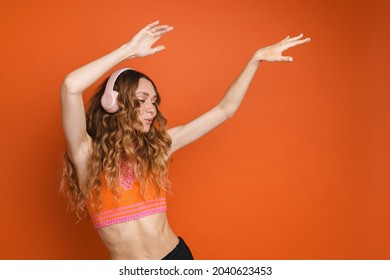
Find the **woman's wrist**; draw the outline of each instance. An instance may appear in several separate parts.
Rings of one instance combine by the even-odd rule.
[[[132,47],[130,43],[126,43],[120,47],[120,50],[123,51],[124,55],[124,59],[123,60],[131,59],[137,57],[133,45]]]
[[[260,49],[256,51],[253,56],[253,60],[257,62],[257,63],[261,63],[259,62],[264,61],[264,50],[262,49]]]
[[[251,58],[248,64],[249,66],[253,66],[258,67],[258,66],[262,60],[258,55],[256,51]]]

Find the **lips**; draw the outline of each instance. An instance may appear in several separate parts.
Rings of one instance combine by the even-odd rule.
[[[151,118],[147,118],[149,119],[145,119],[145,122],[150,125],[152,123],[153,119]]]

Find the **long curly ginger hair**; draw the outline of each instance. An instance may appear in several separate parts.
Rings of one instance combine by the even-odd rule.
[[[111,114],[106,112],[102,107],[100,102],[108,79],[102,83],[90,100],[86,113],[87,132],[92,139],[92,150],[88,162],[88,177],[83,185],[79,184],[75,168],[66,151],[64,155],[61,188],[69,199],[69,205],[71,209],[76,211],[77,216],[81,219],[85,215],[88,202],[92,202],[92,207],[99,208],[101,201],[94,202],[99,195],[102,187],[101,175],[104,174],[106,182],[114,194],[118,195],[121,161],[131,164],[135,178],[140,184],[142,194],[145,195],[146,184],[154,185],[157,194],[161,191],[169,191],[170,183],[168,179],[168,154],[172,141],[165,129],[167,121],[158,109],[161,99],[158,91],[152,80],[144,74],[134,70],[127,70],[120,74],[115,83],[114,89],[119,92],[117,100],[119,108],[118,112]],[[138,117],[140,104],[135,94],[140,78],[145,78],[151,82],[157,94],[156,109],[157,113],[148,132],[143,132],[143,126]]]

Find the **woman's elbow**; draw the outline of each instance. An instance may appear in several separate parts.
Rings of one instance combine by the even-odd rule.
[[[62,82],[61,87],[61,94],[75,94],[79,93],[77,87],[71,77],[68,76],[70,75],[67,75]]]
[[[231,106],[219,106],[219,108],[223,115],[225,119],[227,119],[232,118],[237,110],[237,109]]]

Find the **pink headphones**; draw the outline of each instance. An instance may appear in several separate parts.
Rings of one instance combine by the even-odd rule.
[[[119,93],[118,92],[114,90],[114,85],[116,81],[116,80],[121,73],[127,70],[134,70],[131,68],[123,68],[117,70],[112,73],[107,82],[104,93],[101,99],[101,104],[105,111],[109,113],[113,113],[117,112],[119,108],[117,102],[117,97]]]

